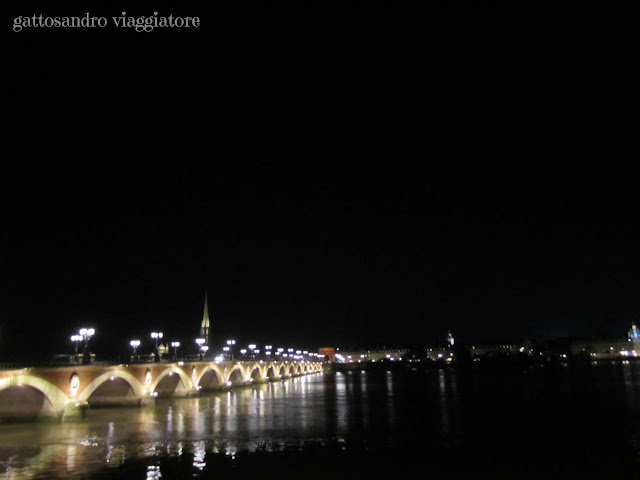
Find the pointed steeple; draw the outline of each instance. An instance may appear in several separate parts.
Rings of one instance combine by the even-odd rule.
[[[450,346],[454,346],[454,338],[450,330],[448,332],[447,341],[449,345]]]
[[[200,337],[205,339],[205,345],[210,345],[210,320],[209,316],[208,307],[207,292],[205,292],[205,297],[203,317],[201,324]]]

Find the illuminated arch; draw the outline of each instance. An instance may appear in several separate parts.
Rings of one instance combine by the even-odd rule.
[[[159,374],[155,381],[149,386],[149,391],[154,393],[158,385],[163,378],[170,374],[177,374],[182,382],[185,390],[193,390],[193,384],[188,376],[184,370],[179,368],[175,366],[171,366],[173,367],[168,368]]]
[[[240,371],[241,377],[243,382],[244,382],[248,381],[245,370],[242,365],[241,363],[237,363],[230,369],[227,377],[225,380],[227,383],[231,381],[230,379],[235,371]]]
[[[274,364],[270,364],[272,365],[265,366],[265,378],[269,380],[275,379],[277,374],[276,371],[275,365]],[[273,372],[271,376],[269,376],[269,371]]]
[[[66,394],[60,389],[58,387],[47,381],[38,377],[29,375],[18,375],[0,380],[0,391],[1,391],[12,386],[28,386],[40,391],[51,404],[55,412],[59,412],[64,409],[69,400]]]
[[[255,365],[248,373],[248,375],[249,381],[258,382],[262,382],[266,379],[265,375],[266,375],[260,365]],[[256,373],[257,371],[257,375],[253,375]]]
[[[192,384],[192,386],[196,386],[200,385],[200,382],[205,374],[209,371],[214,371],[220,380],[220,383],[223,384],[227,381],[224,374],[216,364],[209,364],[204,368],[198,376],[196,380]]]
[[[256,363],[252,363],[247,366],[246,371],[245,378],[248,380],[252,378],[253,378],[253,373],[257,368],[258,372],[259,378],[261,380],[265,378],[265,374],[264,367],[258,362],[254,362]]]
[[[99,376],[90,383],[87,386],[78,397],[78,402],[86,402],[91,395],[99,386],[108,381],[113,377],[122,379],[128,383],[132,390],[136,398],[141,398],[147,392],[143,386],[137,378],[127,372],[117,369],[116,369],[106,372]]]

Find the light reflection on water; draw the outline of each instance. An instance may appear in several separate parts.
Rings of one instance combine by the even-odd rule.
[[[196,397],[159,400],[154,407],[140,408],[109,408],[89,410],[86,421],[55,423],[0,424],[0,473],[7,479],[84,478],[94,469],[120,465],[125,460],[135,458],[153,458],[159,455],[181,455],[186,451],[193,455],[193,467],[198,470],[204,469],[205,452],[222,451],[232,454],[239,450],[254,451],[257,447],[277,441],[281,443],[306,441],[311,433],[320,438],[325,428],[323,416],[317,414],[325,408],[323,376],[316,375]],[[160,478],[159,466],[149,465],[146,478]],[[345,408],[340,406],[340,416],[346,418]]]
[[[284,445],[302,445],[310,441],[320,442],[335,441],[348,445],[354,438],[384,447],[410,442],[429,442],[449,447],[466,436],[475,438],[478,430],[496,426],[495,421],[503,418],[503,406],[519,403],[499,403],[536,399],[549,377],[545,372],[533,380],[521,374],[521,383],[490,377],[463,377],[456,371],[448,369],[410,374],[406,372],[372,372],[356,371],[331,375],[313,375],[196,397],[159,400],[154,407],[89,410],[86,421],[63,423],[0,424],[0,474],[6,479],[74,479],[90,478],[99,470],[103,478],[125,462],[137,459],[148,459],[146,470],[133,478],[148,479],[163,478],[158,457],[192,455],[192,474],[196,476],[206,467],[207,453],[224,453],[232,457],[238,452],[277,449]],[[602,395],[597,401],[612,399],[627,407],[626,414],[640,418],[640,363],[620,365],[611,371],[590,370],[580,381],[592,386],[587,395]],[[552,395],[564,396],[562,402],[569,400],[571,392],[584,395],[575,385],[568,387],[566,372],[560,372],[552,386]],[[508,422],[528,420],[515,416],[505,419],[505,429],[514,428]],[[609,377],[618,379],[617,383],[605,382]]]

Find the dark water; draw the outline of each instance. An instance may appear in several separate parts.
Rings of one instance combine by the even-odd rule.
[[[439,478],[544,479],[549,478],[640,479],[640,362],[568,367],[462,372],[451,369],[427,371],[361,372],[315,375],[195,398],[158,401],[154,408],[90,409],[87,421],[74,423],[0,424],[0,479],[94,479],[247,478],[271,478],[294,475],[298,478]]]

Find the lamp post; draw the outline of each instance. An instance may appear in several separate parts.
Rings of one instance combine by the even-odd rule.
[[[80,335],[72,335],[71,337],[71,341],[74,342],[75,346],[75,353],[77,356],[78,352],[78,343],[83,340],[83,337]]]
[[[171,347],[175,348],[174,349],[174,358],[177,358],[177,349],[180,345],[180,342],[176,341],[172,342],[171,343]]]
[[[228,339],[226,342],[227,346],[227,350],[225,350],[229,356],[230,360],[234,358],[233,351],[234,346],[236,343],[237,342],[233,339]]]
[[[84,339],[85,343],[84,348],[85,352],[88,347],[88,343],[90,339],[95,333],[95,329],[93,328],[82,328],[78,331],[83,340]]]
[[[159,361],[158,346],[158,340],[163,338],[163,333],[161,332],[152,332],[151,334],[151,338],[155,340],[155,351],[156,361]]]
[[[90,339],[95,333],[95,328],[81,328],[79,331],[79,337],[78,341],[84,340],[83,357],[83,364],[91,364],[90,360],[91,356],[88,350],[88,343]]]
[[[151,334],[151,338],[154,339],[155,339],[155,348],[157,351],[158,345],[158,339],[162,339],[163,337],[163,333],[161,332],[152,332]]]
[[[250,356],[253,360],[254,356],[254,350],[256,349],[256,345],[254,344],[250,344],[249,343],[248,348],[250,352]]]
[[[203,358],[201,351],[202,353],[203,346],[205,346],[206,340],[203,338],[196,338],[196,340],[195,341],[198,346],[200,359],[202,360]]]
[[[133,349],[133,354],[131,358],[131,361],[133,361],[136,354],[137,347],[141,344],[140,340],[135,339],[130,341],[130,345]]]

